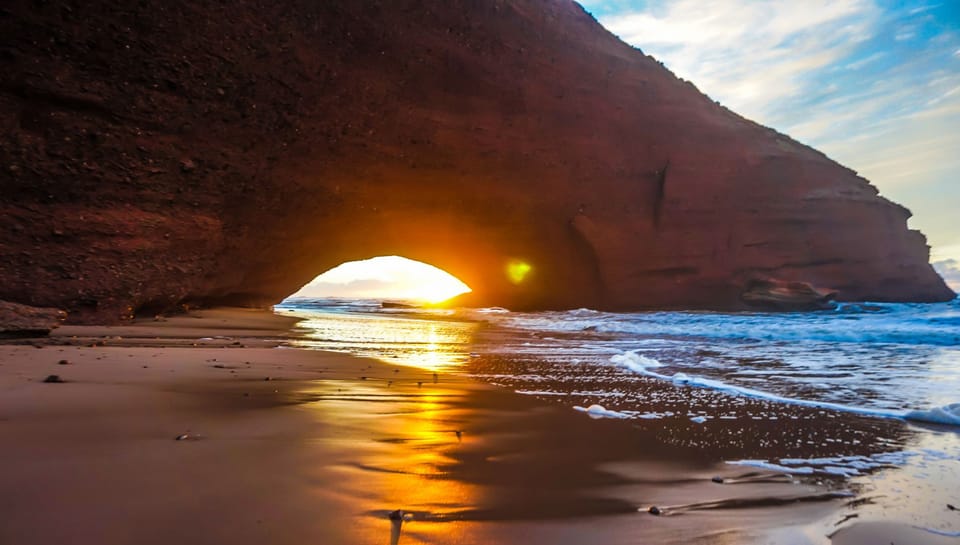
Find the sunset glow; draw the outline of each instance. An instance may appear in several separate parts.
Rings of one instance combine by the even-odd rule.
[[[471,291],[469,287],[457,278],[438,268],[424,263],[397,256],[383,256],[365,260],[344,263],[318,276],[290,297],[332,297],[401,299],[437,303],[459,294]]]

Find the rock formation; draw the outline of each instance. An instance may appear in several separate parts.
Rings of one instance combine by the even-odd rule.
[[[740,298],[749,306],[763,309],[783,311],[795,311],[831,310],[837,307],[834,299],[837,294],[833,291],[818,289],[805,282],[785,282],[772,279],[756,279],[747,284]]]
[[[628,309],[656,307],[740,308],[743,288],[758,277],[830,287],[842,299],[937,301],[954,296],[930,267],[924,236],[906,227],[909,211],[881,197],[867,181],[822,154],[725,109],[640,51],[617,40],[571,0],[371,0],[348,2],[238,0],[226,3],[203,0],[84,0],[51,2],[8,0],[0,9],[0,299],[68,309],[72,321],[115,321],[136,312],[155,312],[183,303],[267,304],[281,300],[317,274],[348,260],[396,254],[438,265],[473,286],[472,303],[519,309],[581,307]],[[513,261],[531,266],[523,282],[514,283],[504,270]]]
[[[39,308],[0,300],[0,338],[33,337],[48,335],[51,330],[57,328],[66,317],[66,313],[62,310],[51,308]]]

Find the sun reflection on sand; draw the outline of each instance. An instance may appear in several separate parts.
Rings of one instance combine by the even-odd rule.
[[[454,480],[438,479],[447,475],[447,470],[455,461],[451,456],[451,451],[462,445],[463,438],[457,418],[462,412],[450,404],[450,396],[442,397],[430,391],[406,404],[411,416],[398,431],[407,455],[402,463],[408,472],[428,478],[412,489],[405,488],[406,500],[409,505],[428,510],[447,509],[451,504],[468,505],[472,496],[465,484]],[[397,462],[391,457],[387,462],[393,464]]]
[[[468,349],[480,323],[450,319],[449,311],[403,310],[397,316],[383,311],[365,312],[291,313],[306,318],[296,326],[305,331],[303,338],[292,343],[299,347],[346,352],[404,366],[389,367],[357,360],[355,378],[338,382],[315,381],[304,395],[315,400],[308,405],[316,421],[339,431],[323,441],[350,455],[330,468],[337,473],[337,494],[360,506],[355,530],[372,540],[393,543],[394,535],[381,535],[401,524],[400,544],[454,542],[473,523],[461,520],[458,513],[475,511],[483,495],[482,487],[458,477],[456,468],[463,466],[462,455],[477,438],[467,428],[476,416],[467,399],[472,392],[462,384],[455,385],[446,373],[464,366],[469,356]],[[401,508],[406,514],[405,522],[388,523],[390,514]]]
[[[395,387],[386,387],[382,380],[393,374],[381,368],[379,376],[343,388],[343,383],[318,382],[310,392],[318,401],[310,405],[317,420],[337,427],[341,431],[334,439],[325,439],[343,445],[351,454],[350,459],[336,465],[338,493],[355,499],[361,507],[357,521],[358,530],[378,540],[389,528],[386,519],[393,509],[403,509],[407,515],[399,542],[407,544],[442,542],[463,531],[462,524],[445,520],[445,514],[475,508],[480,493],[479,486],[454,478],[448,470],[457,464],[456,452],[466,447],[469,439],[461,429],[468,416],[463,397],[465,392],[429,382],[420,386],[414,384],[431,376],[427,372],[404,371]],[[448,524],[430,524],[437,522],[452,522]]]

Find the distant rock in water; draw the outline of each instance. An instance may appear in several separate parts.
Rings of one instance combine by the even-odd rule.
[[[443,268],[474,289],[460,300],[474,306],[531,309],[747,308],[742,295],[753,278],[768,277],[832,287],[840,300],[943,301],[954,296],[930,266],[924,235],[907,228],[908,210],[881,197],[867,181],[817,151],[722,107],[657,61],[614,37],[572,0],[522,0],[425,2],[252,0],[197,5],[183,0],[145,0],[124,11],[108,0],[87,0],[65,12],[60,2],[6,1],[0,23],[4,44],[0,60],[0,194],[0,299],[66,309],[74,322],[111,322],[185,305],[221,304],[263,306],[278,302],[321,272],[347,261],[377,255],[404,255]],[[519,263],[523,276],[507,273]]]
[[[381,301],[381,308],[388,309],[410,309],[423,308],[416,305],[405,303],[386,301]]]
[[[0,337],[32,337],[48,335],[51,330],[57,328],[66,317],[66,312],[53,308],[41,308],[4,301],[0,301]]]
[[[746,289],[740,297],[750,306],[769,310],[794,311],[828,310],[835,309],[837,305],[834,300],[837,295],[836,291],[815,288],[806,282],[793,282],[771,279],[749,281]]]

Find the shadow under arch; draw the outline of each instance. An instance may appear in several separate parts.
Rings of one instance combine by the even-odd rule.
[[[275,224],[264,224],[257,251],[241,258],[229,257],[228,261],[247,260],[236,279],[227,285],[224,272],[216,279],[223,287],[203,299],[205,304],[273,305],[296,292],[318,274],[348,262],[395,255],[432,265],[455,276],[473,290],[456,298],[456,305],[482,307],[499,306],[517,310],[603,307],[603,285],[592,249],[569,218],[543,218],[524,207],[516,207],[489,195],[483,199],[458,197],[454,188],[438,192],[435,180],[421,181],[422,189],[409,179],[403,192],[383,188],[384,194],[377,207],[369,205],[369,195],[342,192],[338,197],[340,205],[319,213],[317,203],[305,200],[285,209],[282,230]],[[518,263],[525,270],[519,279],[515,272]]]

